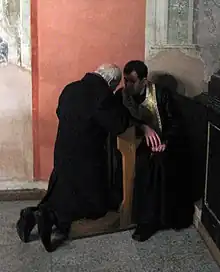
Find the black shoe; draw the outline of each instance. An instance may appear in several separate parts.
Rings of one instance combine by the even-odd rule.
[[[158,231],[160,230],[160,226],[156,224],[152,224],[148,223],[150,224],[141,224],[137,226],[135,231],[132,236],[133,239],[140,242],[143,242],[147,240],[151,237]]]
[[[172,229],[176,231],[177,232],[179,232],[183,230],[191,227],[192,226],[192,222],[188,222],[190,223],[177,223],[173,224]]]
[[[56,229],[54,233],[54,240],[53,240],[55,245],[55,249],[57,247],[67,240],[68,240],[69,236],[69,231],[63,231],[59,229]]]
[[[38,213],[37,216],[38,232],[41,240],[46,250],[46,251],[51,252],[53,251],[51,241],[52,230],[54,223],[53,216],[50,211],[45,208],[40,208]]]
[[[32,231],[36,224],[35,211],[38,209],[34,207],[30,207],[23,209],[20,213],[20,217],[17,223],[16,224],[16,228],[19,238],[25,243],[29,242],[29,239],[31,231]]]
[[[63,232],[58,229],[56,229],[54,233],[54,237],[55,236],[54,238],[57,240],[67,240],[69,236],[69,232]]]

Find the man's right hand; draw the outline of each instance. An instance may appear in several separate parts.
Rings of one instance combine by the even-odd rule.
[[[152,152],[164,152],[166,148],[166,145],[164,144],[162,144],[156,148],[152,148],[152,150],[151,148]]]
[[[162,146],[160,138],[157,133],[153,129],[148,126],[144,126],[144,129],[146,141],[147,146],[151,148],[153,152],[159,152],[163,151],[163,148],[159,148]]]

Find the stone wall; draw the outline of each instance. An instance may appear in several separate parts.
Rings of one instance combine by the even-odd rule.
[[[213,73],[220,69],[220,0],[200,0],[199,7],[199,17],[197,37],[198,43],[201,49],[200,55],[204,63],[205,80],[208,80]]]
[[[203,91],[204,83],[208,81],[213,72],[220,68],[220,59],[219,55],[220,49],[220,0],[149,0],[147,5],[146,28],[146,60],[152,73],[162,71],[167,72],[173,75],[179,80],[181,92],[183,92],[182,88],[184,88],[184,92],[186,96],[193,96],[197,95]],[[157,12],[159,5],[162,5],[162,2],[166,3],[163,10],[161,9],[156,15],[162,19],[155,19],[155,14],[153,10]]]
[[[32,127],[32,95],[31,76],[30,25],[30,0],[0,0],[0,91],[0,125],[1,129],[0,138],[0,180],[1,184],[5,181],[9,182],[33,180]]]
[[[30,0],[0,0],[0,64],[6,64],[9,62],[20,66],[30,70],[31,68],[31,63],[30,32]]]

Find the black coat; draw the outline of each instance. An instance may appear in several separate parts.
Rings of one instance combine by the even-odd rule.
[[[179,228],[188,226],[192,223],[194,210],[193,207],[192,184],[192,164],[190,158],[189,144],[183,124],[178,112],[175,101],[171,92],[166,88],[162,88],[156,85],[157,106],[160,114],[163,131],[160,136],[163,142],[166,142],[167,146],[166,151],[162,153],[155,153],[152,157],[150,149],[147,147],[143,131],[142,134],[142,141],[136,152],[135,194],[134,195],[135,220],[140,223],[150,221],[152,217],[159,217],[163,224]],[[140,128],[140,123],[150,125],[150,117],[149,120],[136,120],[136,126]],[[141,103],[145,97],[135,97],[137,102]],[[118,99],[122,101],[122,93],[118,91],[117,95]],[[141,136],[139,131],[138,136]],[[135,125],[135,119],[133,121]]]
[[[176,117],[174,113],[174,102],[171,94],[170,91],[165,88],[162,88],[157,85],[156,86],[156,92],[157,104],[160,116],[163,129],[162,135],[160,135],[162,141],[172,144],[177,138],[177,134],[179,134],[180,126],[179,121]],[[157,131],[157,128],[154,128],[151,124],[151,115],[150,113],[148,118],[144,120],[138,119],[138,116],[133,117],[131,121],[138,129],[137,133],[140,137],[141,133],[143,137],[144,134],[139,128],[144,124],[148,125]],[[134,98],[135,102],[136,100],[137,105],[144,101],[145,97],[145,93],[143,96],[137,95]],[[117,99],[123,103],[122,93],[122,89],[121,89],[116,92]]]
[[[114,135],[122,133],[127,129],[129,122],[129,112],[115,97],[109,88],[105,80],[98,75],[94,74],[86,74],[82,80],[72,83],[66,86],[60,96],[57,111],[59,122],[54,154],[54,168],[49,183],[48,193],[42,202],[48,204],[58,215],[58,217],[62,222],[70,220],[75,216],[80,217],[98,217],[104,215],[108,209],[106,160],[105,145],[109,131]]]

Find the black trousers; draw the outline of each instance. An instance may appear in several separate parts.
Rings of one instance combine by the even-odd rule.
[[[189,226],[193,223],[194,205],[192,195],[192,182],[188,164],[186,163],[189,159],[184,149],[181,148],[177,145],[172,147],[168,147],[165,152],[152,154],[147,146],[144,138],[136,152],[136,162],[134,188],[134,203],[133,215],[135,223],[140,224],[158,222],[163,225],[180,228],[184,228]]]
[[[106,199],[106,188],[104,179],[99,180],[102,175],[102,170],[94,165],[92,165],[84,169],[84,171],[79,168],[80,171],[72,171],[68,172],[68,169],[62,169],[62,171],[53,170],[50,177],[48,188],[48,190],[45,196],[39,204],[39,206],[43,206],[50,210],[55,215],[56,221],[55,225],[62,231],[64,232],[68,231],[73,221],[85,218],[96,219],[104,216],[108,211]]]
[[[167,201],[168,193],[166,188],[167,184],[167,179],[165,169],[164,161],[166,158],[166,152],[160,153],[152,153],[150,149],[147,147],[145,137],[137,149],[136,154],[135,176],[134,185],[134,189],[133,216],[135,223],[140,224],[144,224],[156,222],[160,222],[162,224],[167,224],[167,220],[170,220],[170,213],[168,213]]]

